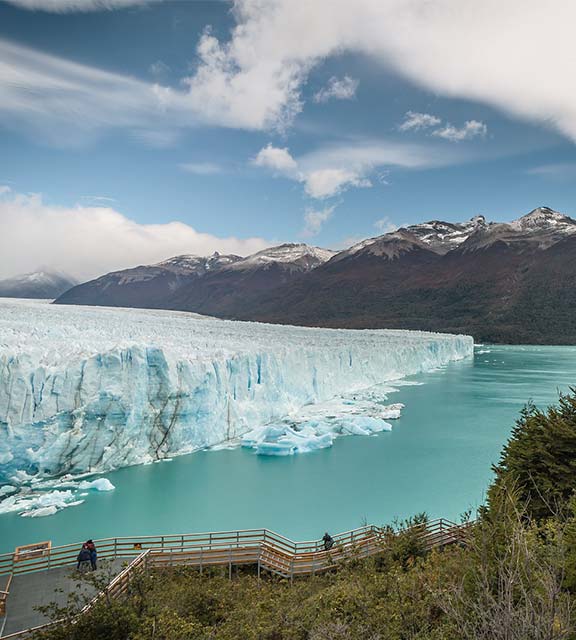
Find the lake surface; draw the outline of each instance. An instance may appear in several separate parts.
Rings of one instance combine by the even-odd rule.
[[[393,421],[394,431],[373,436],[353,436],[338,438],[332,448],[290,457],[261,457],[246,449],[203,451],[158,464],[124,469],[105,475],[116,487],[116,491],[89,495],[84,503],[43,518],[24,518],[12,513],[0,516],[0,552],[12,551],[15,546],[48,539],[55,545],[91,538],[267,527],[295,539],[316,539],[325,531],[340,532],[368,523],[381,524],[425,511],[432,517],[457,518],[466,510],[481,504],[492,475],[491,471],[523,405],[530,399],[541,408],[557,400],[558,394],[576,383],[576,347],[477,346],[473,359],[450,364],[440,370],[411,377],[419,386],[405,386],[389,396],[389,401],[406,403],[401,419]]]

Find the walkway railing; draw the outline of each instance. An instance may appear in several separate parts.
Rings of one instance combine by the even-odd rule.
[[[153,552],[152,556],[177,558],[179,553],[197,556],[198,560],[211,557],[214,562],[207,562],[203,564],[219,564],[218,560],[230,555],[238,557],[247,549],[266,550],[296,560],[302,556],[325,554],[322,540],[296,542],[268,529],[249,529],[245,530],[173,535],[122,537],[95,540],[99,559],[112,559],[125,558],[129,560],[147,550]],[[53,547],[44,555],[27,558],[26,555],[11,553],[0,555],[0,576],[10,574],[16,575],[76,564],[81,542]],[[466,525],[458,525],[448,520],[441,518],[416,526],[421,532],[421,536],[429,547],[450,542],[454,536],[461,535]],[[333,536],[335,549],[370,546],[369,541],[383,540],[387,529],[369,525]]]
[[[256,529],[236,531],[158,536],[143,536],[100,539],[95,541],[100,560],[126,558],[131,563],[111,581],[108,587],[85,606],[80,615],[92,608],[102,597],[118,598],[126,592],[134,575],[144,569],[186,565],[197,567],[201,572],[206,567],[227,566],[231,578],[233,566],[257,565],[258,575],[264,570],[292,580],[296,577],[313,575],[332,569],[338,562],[352,557],[363,558],[380,552],[391,533],[390,529],[369,525],[333,536],[334,544],[330,550],[325,550],[322,541],[295,542],[268,529]],[[18,575],[47,570],[58,567],[76,565],[78,553],[81,543],[53,547],[43,556],[27,557],[21,553],[0,555],[0,574]],[[436,519],[410,528],[422,541],[426,550],[464,541],[470,524],[458,525],[446,519]],[[28,631],[3,637],[8,638],[23,637]],[[4,599],[9,595],[7,588]]]

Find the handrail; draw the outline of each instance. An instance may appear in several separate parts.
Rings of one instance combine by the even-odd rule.
[[[322,540],[296,542],[269,529],[245,529],[245,530],[147,536],[121,537],[100,539],[95,541],[100,558],[116,558],[120,557],[131,558],[147,549],[156,550],[178,549],[232,547],[251,542],[260,544],[266,542],[275,545],[282,551],[294,554],[312,553],[323,550]],[[27,573],[75,563],[80,543],[55,546],[42,557],[23,558],[16,561],[13,553],[0,555],[0,575]],[[333,536],[335,546],[353,544],[369,536],[381,536],[385,530],[372,524],[337,534]],[[426,529],[459,527],[459,525],[443,518],[427,521]]]

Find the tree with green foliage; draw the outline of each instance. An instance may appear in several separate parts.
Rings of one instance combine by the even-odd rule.
[[[545,411],[540,410],[530,403],[523,409],[510,438],[504,448],[498,464],[494,468],[496,480],[489,493],[489,505],[497,489],[504,485],[517,487],[520,501],[526,502],[527,513],[536,518],[545,518],[557,514],[559,510],[566,508],[573,493],[576,489],[576,396],[573,389],[571,394],[561,394],[558,406],[551,406]]]

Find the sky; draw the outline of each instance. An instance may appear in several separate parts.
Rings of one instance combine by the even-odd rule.
[[[480,213],[492,220],[512,220],[543,204],[576,217],[576,42],[572,36],[576,4],[562,0],[434,0],[86,0],[0,0],[0,278],[50,266],[85,280],[112,270],[159,261],[177,254],[250,253],[281,242],[302,242],[337,249],[401,226],[434,219],[460,222]]]

